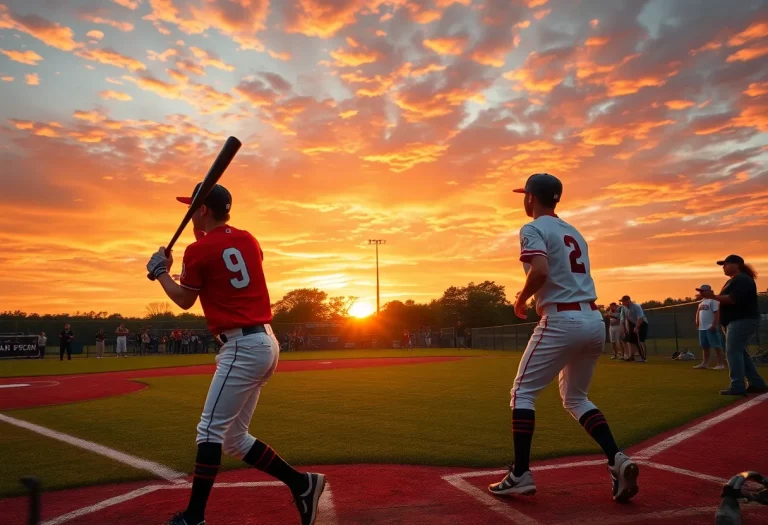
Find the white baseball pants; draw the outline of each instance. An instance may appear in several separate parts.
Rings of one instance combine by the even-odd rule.
[[[268,333],[258,333],[245,336],[232,336],[226,333],[228,341],[221,349],[216,359],[217,367],[211,382],[200,421],[197,428],[197,444],[205,442],[220,443],[225,454],[241,459],[246,455],[257,440],[247,432],[262,389],[277,367],[279,355],[279,344],[270,327],[266,324]]]
[[[580,311],[546,312],[534,331],[521,360],[511,393],[511,409],[534,409],[536,399],[542,390],[559,374],[559,388],[564,407],[577,420],[585,413],[597,407],[588,398],[588,391],[597,361],[603,349],[605,337],[605,327],[600,312],[588,309]]]

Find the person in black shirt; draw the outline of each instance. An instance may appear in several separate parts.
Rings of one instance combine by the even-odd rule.
[[[74,337],[74,335],[70,328],[70,324],[65,324],[63,330],[59,333],[60,341],[60,359],[62,362],[65,351],[69,360],[71,360],[71,341]]]
[[[757,331],[759,324],[759,314],[756,281],[757,274],[753,268],[745,263],[742,257],[735,255],[730,255],[716,264],[723,266],[724,274],[730,278],[723,287],[719,295],[715,295],[712,290],[698,289],[699,294],[696,298],[714,299],[720,303],[720,323],[726,330],[726,358],[729,366],[731,387],[720,391],[721,395],[742,395],[768,392],[768,386],[758,372],[754,362],[748,352],[748,346]],[[746,385],[745,378],[750,385]]]

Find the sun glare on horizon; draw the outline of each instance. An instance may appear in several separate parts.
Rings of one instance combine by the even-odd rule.
[[[350,308],[349,313],[352,317],[361,318],[367,317],[371,315],[375,312],[375,307],[370,303],[366,301],[356,301]]]

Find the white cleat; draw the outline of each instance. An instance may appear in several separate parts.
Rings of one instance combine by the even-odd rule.
[[[532,473],[528,470],[518,478],[514,477],[511,468],[509,472],[503,480],[497,483],[491,484],[488,488],[491,493],[497,495],[534,495],[536,492],[536,488]]]
[[[639,490],[637,480],[639,473],[639,467],[634,461],[623,453],[621,452],[616,454],[614,461],[614,466],[607,466],[611,475],[613,484],[613,500],[623,503],[628,501],[637,494]]]

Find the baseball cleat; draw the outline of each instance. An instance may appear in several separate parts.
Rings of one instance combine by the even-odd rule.
[[[623,453],[620,452],[616,454],[614,461],[614,466],[607,466],[611,475],[613,484],[613,500],[623,503],[628,501],[638,493],[639,489],[637,482],[639,474],[639,467],[634,461]]]
[[[305,492],[301,494],[294,494],[295,503],[300,514],[302,525],[314,525],[317,516],[319,501],[321,495],[325,487],[325,477],[323,474],[311,473],[306,473],[309,484],[309,486]]]
[[[168,523],[167,525],[205,525],[205,520],[195,523],[191,523],[185,520],[183,511],[175,514]]]
[[[693,369],[707,369],[711,368],[708,366],[708,364],[703,363],[693,367]]]
[[[527,471],[518,478],[513,475],[512,468],[509,472],[500,482],[489,485],[488,489],[492,494],[499,495],[534,495],[536,492],[536,486],[531,472]]]

